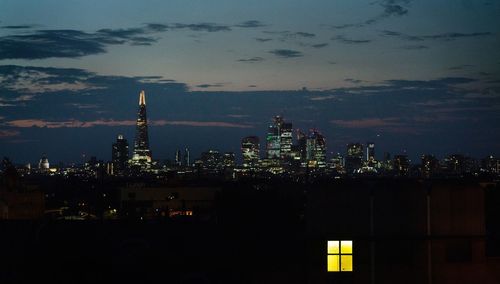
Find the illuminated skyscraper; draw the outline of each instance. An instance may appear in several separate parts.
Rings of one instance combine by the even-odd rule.
[[[306,142],[306,156],[308,163],[309,167],[316,167],[321,168],[326,167],[326,140],[324,136],[320,132],[313,128],[310,132]]]
[[[151,164],[152,159],[151,152],[149,148],[148,128],[147,123],[146,105],[145,94],[142,90],[139,97],[139,104],[138,115],[136,125],[136,135],[134,145],[134,149],[133,156],[131,162],[132,165],[141,167],[141,169],[148,168]]]
[[[307,135],[299,129],[298,128],[296,132],[297,142],[297,147],[296,147],[298,156],[300,156],[301,161],[306,161],[307,153]]]
[[[235,154],[232,152],[227,152],[223,154],[222,159],[222,163],[224,167],[234,167],[235,163]]]
[[[344,163],[345,158],[339,153],[337,153],[331,160],[331,168],[335,170],[337,173],[341,173],[344,172]]]
[[[209,150],[201,153],[201,162],[204,169],[214,170],[221,169],[223,166],[223,156],[219,151],[215,150]]]
[[[126,139],[120,134],[117,138],[116,142],[112,144],[112,155],[113,171],[118,174],[123,174],[127,166],[127,163],[129,159],[129,145]]]
[[[273,120],[273,124],[270,125],[268,129],[267,138],[266,136],[267,142],[266,146],[267,154],[267,158],[275,160],[285,160],[291,156],[292,144],[293,140],[292,133],[292,124],[284,121],[283,117],[279,116],[275,116]]]
[[[280,157],[283,161],[289,158],[291,154],[293,140],[292,133],[292,123],[285,122],[283,121],[280,128]]]
[[[280,129],[283,122],[283,120],[280,116],[276,116],[274,119],[273,124],[269,125],[267,134],[266,138],[267,142],[266,146],[267,154],[267,159],[276,160],[280,159],[280,146],[281,142]]]
[[[352,174],[358,170],[362,167],[363,153],[363,145],[359,143],[351,143],[347,145],[347,155],[345,161],[345,165],[346,171],[348,174]]]
[[[249,137],[244,137],[241,142],[241,148],[243,160],[243,166],[246,167],[251,167],[257,165],[258,162],[260,158],[260,147],[259,138],[256,136],[247,136]]]
[[[190,153],[188,148],[186,147],[184,151],[183,162],[184,166],[189,167],[190,165]]]
[[[371,142],[367,142],[366,149],[366,160],[367,162],[371,162],[375,160],[375,144]]]

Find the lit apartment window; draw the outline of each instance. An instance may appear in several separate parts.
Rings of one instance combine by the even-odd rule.
[[[327,241],[327,272],[342,272],[353,271],[353,258],[352,254],[353,248],[353,242],[350,240],[336,240],[332,241]]]

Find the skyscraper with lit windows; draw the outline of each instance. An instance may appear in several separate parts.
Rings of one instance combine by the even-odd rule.
[[[260,147],[259,138],[256,136],[247,136],[242,139],[241,144],[241,149],[243,161],[243,166],[246,167],[251,167],[257,165],[260,158]]]
[[[267,152],[267,158],[273,160],[279,160],[283,161],[290,157],[291,155],[293,141],[292,128],[292,123],[285,122],[282,116],[275,116],[273,119],[273,123],[268,128],[266,148]]]
[[[351,143],[347,145],[347,153],[345,161],[345,165],[346,171],[349,175],[354,173],[362,167],[363,155],[363,145],[359,143]]]
[[[266,140],[267,159],[273,160],[277,160],[280,158],[280,154],[281,138],[280,131],[283,120],[280,116],[276,116],[273,120],[273,124],[269,125]]]
[[[292,134],[292,123],[282,121],[280,129],[280,156],[281,160],[285,160],[289,158],[291,155],[293,139]]]
[[[311,129],[306,142],[306,158],[308,162],[308,166],[311,167],[323,168],[326,167],[326,139],[317,129]]]
[[[371,142],[367,142],[366,147],[366,161],[369,162],[370,162],[375,160],[375,144]]]
[[[148,129],[146,107],[145,92],[141,90],[139,97],[139,104],[138,115],[136,123],[136,135],[134,143],[134,148],[133,155],[131,161],[131,166],[138,166],[142,169],[149,168],[151,164],[152,160],[152,156],[149,147]]]

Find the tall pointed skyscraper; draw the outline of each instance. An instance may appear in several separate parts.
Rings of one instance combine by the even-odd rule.
[[[133,156],[131,162],[132,165],[141,166],[141,168],[146,168],[150,166],[152,160],[151,156],[151,152],[149,148],[148,128],[147,123],[145,92],[141,90],[139,98],[139,104],[138,115],[136,125],[136,134],[135,138]]]

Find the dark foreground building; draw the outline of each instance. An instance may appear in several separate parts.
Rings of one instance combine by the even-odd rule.
[[[309,191],[307,207],[307,234],[309,267],[308,272],[309,283],[500,283],[499,216],[499,188],[495,184],[460,181],[432,182],[387,180],[368,182],[350,181],[342,182],[334,186],[319,186]],[[352,251],[347,252],[352,258],[352,271],[327,272],[327,256],[337,254],[342,257],[342,252],[330,253],[327,247],[327,240],[352,241]]]
[[[274,180],[205,183],[201,186],[129,186],[117,188],[117,208],[124,218],[116,220],[64,221],[37,220],[0,222],[0,283],[30,283],[34,281],[52,283],[291,283],[500,283],[500,188],[497,183],[460,180],[427,181],[406,179],[349,179],[308,183]],[[61,187],[51,183],[51,188]]]

